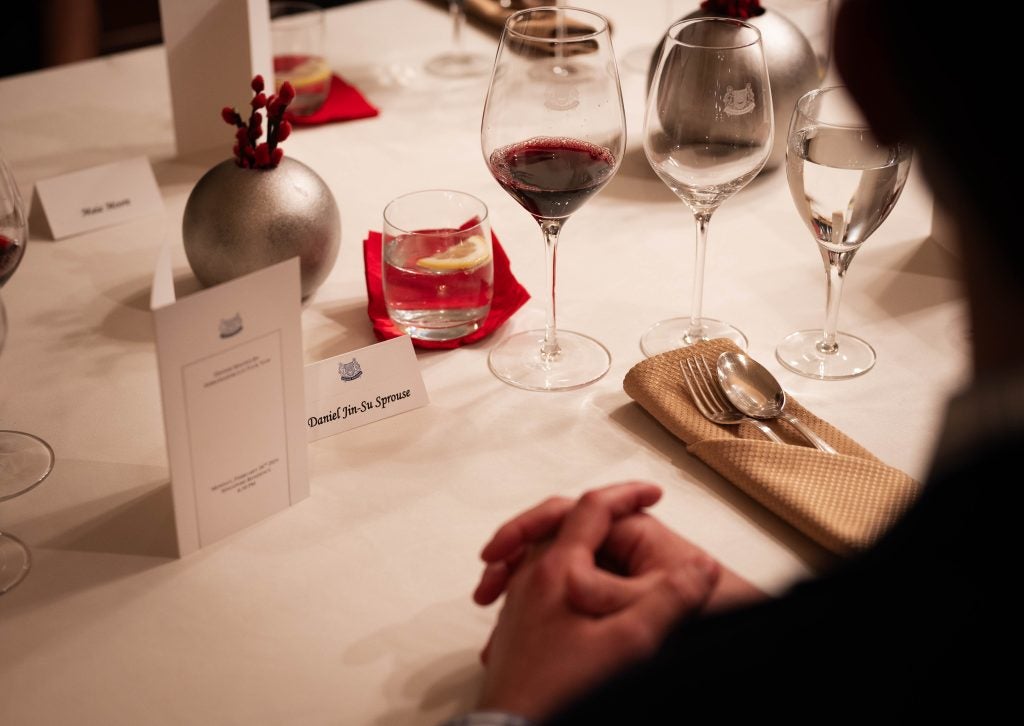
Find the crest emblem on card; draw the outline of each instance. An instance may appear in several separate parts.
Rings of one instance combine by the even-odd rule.
[[[753,110],[755,106],[754,94],[751,88],[751,84],[747,83],[743,89],[735,89],[731,86],[727,86],[727,90],[723,98],[724,104],[724,112],[728,115],[733,116],[746,114]]]
[[[352,381],[360,377],[363,372],[357,360],[354,357],[349,363],[339,362],[338,367],[339,378],[343,381]]]
[[[219,335],[222,339],[231,337],[242,331],[243,327],[242,319],[240,313],[236,313],[233,317],[220,320],[219,325]]]

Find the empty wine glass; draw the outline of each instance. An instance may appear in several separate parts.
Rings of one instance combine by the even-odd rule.
[[[501,38],[483,112],[481,138],[483,155],[494,178],[539,224],[545,244],[548,306],[545,329],[520,333],[503,340],[489,355],[490,369],[503,381],[522,388],[547,391],[577,388],[601,378],[609,369],[610,355],[604,346],[589,336],[556,328],[555,261],[560,232],[567,219],[611,179],[620,165],[625,143],[625,122],[620,84],[607,19],[594,12],[573,8],[539,7],[520,11],[508,17]],[[561,69],[571,68],[571,72],[553,72],[553,58]]]
[[[729,18],[710,17],[680,20],[669,27],[648,97],[644,126],[644,149],[649,163],[665,184],[689,207],[696,220],[696,256],[690,315],[657,322],[641,338],[641,351],[650,356],[712,338],[729,338],[745,349],[747,341],[743,333],[728,323],[702,316],[703,288],[708,228],[713,213],[726,200],[748,184],[764,167],[773,145],[773,108],[760,32],[748,23]]]
[[[47,443],[34,435],[17,431],[0,430],[0,502],[19,496],[41,483],[50,473],[54,460],[53,451]],[[27,222],[20,194],[2,154],[0,152],[0,288],[8,280],[20,263],[28,236]],[[26,545],[13,535],[0,531],[0,594],[7,592],[24,579],[31,566],[31,555]],[[5,308],[0,297],[0,352],[4,349],[8,329]]]
[[[875,364],[876,353],[868,342],[837,330],[840,299],[848,267],[862,244],[886,219],[900,195],[908,175],[912,156],[911,148],[903,143],[883,143],[877,140],[843,87],[836,86],[809,92],[798,101],[789,128],[787,147],[787,177],[794,204],[818,245],[826,273],[826,312],[824,328],[794,332],[785,338],[776,349],[776,358],[787,368],[806,377],[829,380],[849,378],[865,373]]]
[[[492,57],[484,54],[467,51],[464,47],[462,36],[466,21],[465,0],[449,0],[449,11],[453,24],[452,50],[433,58],[425,65],[428,71],[437,75],[448,77],[465,77],[486,75],[491,69],[493,61]]]

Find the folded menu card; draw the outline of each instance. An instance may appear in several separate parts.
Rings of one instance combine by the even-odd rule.
[[[175,301],[169,250],[165,248],[157,266],[151,295],[179,553],[185,555],[252,524],[308,496],[303,367],[302,356],[299,260],[291,259]]]
[[[836,448],[839,454],[829,454],[808,446],[789,424],[772,420],[771,425],[787,443],[780,444],[769,441],[751,424],[720,426],[703,418],[687,393],[679,363],[693,356],[703,356],[713,370],[720,352],[739,349],[730,340],[718,339],[654,356],[635,365],[624,378],[625,392],[686,445],[687,450],[791,525],[836,554],[848,555],[869,545],[894,523],[919,492],[921,486],[905,473],[881,462],[863,447],[789,397],[786,409]]]

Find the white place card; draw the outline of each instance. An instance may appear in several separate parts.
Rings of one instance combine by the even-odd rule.
[[[299,261],[295,258],[174,301],[169,250],[164,249],[154,278],[152,304],[179,552],[183,556],[269,516],[309,496],[304,415]]]
[[[55,240],[104,227],[120,224],[145,215],[162,212],[163,202],[149,161],[144,157],[136,157],[41,180],[36,183],[36,192]]]
[[[305,366],[306,416],[305,423],[309,442],[424,406],[429,402],[410,338],[406,335]]]

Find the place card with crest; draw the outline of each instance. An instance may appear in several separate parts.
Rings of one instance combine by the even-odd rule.
[[[305,366],[306,424],[308,440],[313,441],[424,406],[429,402],[411,340],[408,336],[401,336],[311,364]]]
[[[291,259],[176,300],[169,248],[165,248],[157,265],[151,299],[179,552],[183,556],[255,523],[309,496],[304,408],[299,258]]]

